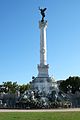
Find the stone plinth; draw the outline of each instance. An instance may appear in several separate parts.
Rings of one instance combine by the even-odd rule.
[[[49,77],[48,72],[49,65],[38,65],[38,77]]]
[[[56,91],[57,93],[58,90],[57,85],[54,79],[50,77],[37,77],[32,81],[31,85],[32,83],[32,90],[36,91],[37,90],[42,93],[43,93],[43,96],[45,94],[46,95],[50,94],[52,91]]]

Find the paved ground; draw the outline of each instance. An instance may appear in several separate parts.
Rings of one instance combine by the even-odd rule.
[[[13,109],[14,110],[10,109],[0,109],[0,112],[69,112],[76,111],[74,112],[79,111],[80,111],[80,108],[70,108],[68,109],[44,109],[32,110],[19,110],[15,109],[17,110]]]

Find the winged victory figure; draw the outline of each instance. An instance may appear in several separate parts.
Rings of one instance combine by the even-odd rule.
[[[41,22],[45,21],[44,20],[45,14],[45,12],[47,8],[42,9],[42,8],[39,7],[40,12],[42,16],[42,18]]]

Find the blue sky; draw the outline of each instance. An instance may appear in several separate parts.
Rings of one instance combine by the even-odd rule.
[[[49,75],[54,77],[56,81],[57,80],[66,79],[70,76],[80,76],[80,0],[0,0],[0,84],[4,81],[16,81],[20,84],[25,84],[31,81],[32,76],[37,76],[38,72],[37,68],[37,64],[39,64],[40,58],[39,59],[40,36],[39,25],[38,21],[42,19],[41,18],[38,8],[39,6],[43,7],[47,7],[46,15],[45,19],[48,20],[47,37],[47,62],[49,65]]]

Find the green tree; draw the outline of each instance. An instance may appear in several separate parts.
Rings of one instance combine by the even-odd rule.
[[[4,90],[6,91],[4,92],[15,93],[19,86],[18,86],[17,82],[13,82],[9,81],[7,82],[3,82],[3,86],[7,89]]]
[[[21,93],[23,93],[27,90],[29,90],[31,85],[30,84],[26,84],[26,86],[24,83],[23,85],[19,85],[20,94]]]
[[[69,78],[61,82],[59,87],[63,92],[67,93],[68,92],[72,92],[73,94],[77,91],[80,91],[80,77],[76,76],[72,77],[70,76]]]

